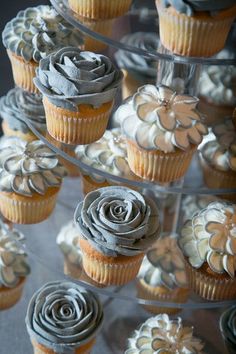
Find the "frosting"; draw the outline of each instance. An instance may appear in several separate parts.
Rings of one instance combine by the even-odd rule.
[[[40,6],[28,8],[19,12],[16,17],[6,24],[2,34],[3,45],[12,52],[21,57],[26,61],[35,60],[33,61],[38,62],[52,52],[68,45],[77,46],[77,47],[83,43],[80,32],[71,25],[53,9],[53,7],[45,5],[40,5]]]
[[[199,268],[206,262],[214,273],[227,273],[230,277],[234,278],[236,269],[236,205],[230,203],[218,202],[214,202],[209,204],[206,208],[194,214],[191,220],[186,221],[182,229],[179,244],[184,254],[188,259],[191,265],[195,268]]]
[[[167,314],[161,314],[146,320],[139,329],[134,332],[133,337],[128,339],[128,348],[125,352],[125,354],[162,354],[166,353],[177,354],[203,354],[204,343],[199,339],[193,335],[193,327],[188,327],[184,326],[180,317],[172,321]]]
[[[21,277],[26,277],[30,272],[30,268],[27,262],[27,255],[23,249],[24,243],[23,245],[24,238],[23,234],[18,231],[14,229],[10,229],[8,225],[0,221],[0,288],[3,287],[14,288],[19,282]]]
[[[45,145],[45,144],[38,140],[28,143],[20,139],[9,137],[11,138],[6,139],[4,143],[0,148],[0,190],[6,192],[15,192],[15,193],[30,197],[35,193],[44,195],[49,187],[60,187],[62,178],[66,175],[65,168],[59,163],[57,155]]]
[[[34,294],[28,306],[26,317],[26,324],[29,335],[39,343],[43,345],[57,353],[64,354],[71,354],[75,353],[77,348],[85,344],[93,338],[101,326],[103,318],[102,306],[99,301],[96,295],[80,286],[71,282],[56,281],[46,284]]]
[[[230,346],[233,349],[235,349],[236,345],[236,306],[233,306],[226,310],[221,317],[221,330],[223,331],[223,335],[225,340]]]
[[[212,202],[217,200],[218,199],[214,196],[210,195],[187,195],[183,198],[181,208],[184,214],[183,216],[184,220],[190,219],[195,213],[206,207]]]
[[[159,215],[155,203],[151,200],[146,201],[141,194],[126,187],[105,187],[89,193],[78,206],[75,212],[74,218],[82,237],[85,239],[99,252],[109,256],[115,257],[119,255],[132,256],[145,252],[153,243],[158,237],[160,232]]]
[[[142,148],[148,150],[160,150],[164,152],[173,152],[178,148],[184,150],[190,148],[191,144],[197,145],[201,143],[203,136],[207,134],[208,130],[202,120],[200,113],[195,109],[198,102],[198,98],[188,95],[179,95],[170,88],[163,85],[153,86],[155,85],[145,85],[140,87],[133,97],[129,99],[122,105],[118,109],[115,114],[115,120],[119,122],[122,126],[123,131],[128,138],[136,142]]]
[[[7,121],[10,128],[14,130],[19,130],[25,133],[29,132],[29,128],[25,122],[25,119],[29,120],[37,129],[42,130],[46,130],[46,121],[42,99],[41,95],[32,94],[28,92],[16,87],[8,92],[5,96],[1,97],[0,102],[0,113],[2,118]]]
[[[77,265],[81,265],[82,263],[82,254],[79,245],[79,235],[78,230],[75,225],[73,221],[71,221],[62,227],[57,237],[57,243],[65,257],[72,263]]]
[[[74,47],[66,47],[41,60],[38,68],[37,76],[33,81],[41,93],[48,98],[51,103],[59,107],[75,111],[79,110],[78,104],[88,104],[97,107],[114,99],[116,92],[122,78],[122,72],[117,70],[109,58],[105,56],[86,51],[82,51]]]

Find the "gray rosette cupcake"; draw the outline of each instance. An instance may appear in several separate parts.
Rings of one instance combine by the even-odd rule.
[[[37,223],[47,218],[52,212],[56,202],[56,198],[61,186],[62,180],[66,173],[64,167],[59,163],[57,155],[42,142],[37,140],[28,143],[18,138],[12,137],[8,137],[0,147],[0,209],[4,217],[13,222],[25,224]]]
[[[85,197],[84,201],[79,204],[75,212],[74,219],[80,233],[80,245],[83,255],[83,267],[88,276],[97,282],[106,285],[115,285],[124,284],[132,280],[137,274],[145,252],[155,241],[158,237],[160,232],[159,216],[157,208],[155,204],[152,200],[145,200],[141,194],[124,187],[105,187],[90,193]]]
[[[19,12],[16,17],[6,24],[2,34],[3,43],[7,50],[8,55],[11,62],[14,80],[16,85],[30,92],[34,93],[38,92],[33,82],[33,78],[35,77],[35,71],[41,58],[45,58],[49,54],[59,49],[69,45],[75,46],[79,46],[83,43],[80,32],[67,22],[55,11],[53,7],[45,5],[40,6],[28,8]]]
[[[235,354],[236,342],[236,306],[234,306],[229,308],[221,315],[220,322],[220,330],[229,354]]]
[[[95,337],[100,329],[103,321],[103,313],[102,306],[98,298],[91,291],[87,290],[76,284],[71,282],[67,282],[55,281],[56,282],[47,283],[34,294],[29,303],[26,316],[26,325],[35,353],[46,353],[75,354],[79,353],[88,354],[95,342]]]
[[[41,60],[37,76],[34,80],[35,84],[43,95],[43,101],[45,109],[48,131],[53,138],[67,144],[88,144],[97,140],[104,134],[117,90],[120,84],[122,77],[122,73],[116,68],[108,57],[90,52],[84,52],[77,48],[73,47],[66,47],[56,52]]]

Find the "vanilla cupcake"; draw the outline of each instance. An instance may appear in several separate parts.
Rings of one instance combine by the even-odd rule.
[[[53,138],[67,144],[89,144],[101,138],[105,131],[118,87],[122,78],[122,73],[116,69],[108,57],[90,52],[84,52],[77,48],[73,47],[66,47],[50,55],[40,61],[37,77],[33,81],[43,95],[43,101],[45,109],[48,132]]]
[[[192,218],[195,213],[198,212],[206,207],[212,202],[217,200],[217,197],[216,197],[212,195],[187,195],[183,197],[181,205],[181,209],[183,214],[183,220],[185,221]]]
[[[235,354],[236,342],[236,306],[232,306],[222,313],[220,320],[220,330],[229,354]]]
[[[127,348],[124,354],[138,354],[143,353],[154,354],[159,353],[184,354],[188,353],[195,354],[204,354],[203,350],[205,345],[202,341],[193,335],[193,327],[184,326],[180,317],[171,320],[167,314],[161,314],[148,319],[141,325],[139,329],[135,330],[132,337],[129,338]]]
[[[115,114],[115,120],[121,123],[123,131],[127,138],[128,162],[131,169],[138,176],[148,180],[162,183],[175,181],[184,176],[190,164],[192,157],[202,140],[203,136],[207,134],[208,130],[204,124],[201,115],[196,108],[198,101],[196,97],[185,95],[179,95],[171,89],[163,85],[146,85],[139,88],[137,92],[129,99],[125,103],[119,107]]]
[[[55,281],[46,284],[33,295],[29,303],[25,320],[28,333],[34,348],[34,353],[46,354],[57,353],[62,353],[89,354],[95,342],[96,336],[101,327],[103,320],[103,311],[101,303],[95,294],[74,283],[70,282]]]
[[[157,208],[155,204],[152,200],[145,200],[141,194],[125,187],[105,187],[89,193],[78,206],[75,212],[74,219],[80,233],[80,245],[83,255],[83,267],[88,276],[97,282],[106,285],[122,285],[134,279],[138,272],[145,252],[158,238],[160,231],[159,216]]]
[[[189,287],[200,296],[208,300],[236,300],[236,239],[235,235],[236,231],[236,205],[230,203],[218,202],[213,202],[204,209],[198,212],[189,220],[185,223],[181,231],[181,235],[179,240],[179,244],[184,254],[187,274],[189,282]]]
[[[49,54],[65,46],[80,46],[82,41],[80,32],[71,25],[65,21],[63,17],[56,12],[53,7],[45,5],[41,5],[36,7],[31,7],[20,11],[17,16],[7,23],[3,31],[2,36],[3,43],[7,50],[8,55],[11,62],[14,80],[16,85],[30,92],[34,93],[38,92],[33,82],[33,78],[35,77],[35,71],[41,58],[45,58]]]
[[[27,277],[30,272],[30,268],[27,261],[27,256],[24,250],[24,236],[18,231],[9,227],[9,226],[1,221],[0,224],[0,310],[7,309],[15,305],[20,299],[22,295],[23,288]]]
[[[62,180],[65,175],[65,169],[58,161],[57,155],[44,144],[38,140],[28,143],[18,138],[14,138],[9,137],[0,148],[0,210],[5,218],[15,223],[28,224],[41,222],[49,216],[53,210],[56,202],[56,198],[61,186]]]

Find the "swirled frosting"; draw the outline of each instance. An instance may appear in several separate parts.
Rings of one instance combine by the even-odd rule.
[[[87,104],[98,107],[105,103],[112,101],[120,84],[122,77],[121,71],[116,68],[108,57],[79,49],[74,47],[66,47],[58,51],[41,60],[39,66],[37,76],[33,81],[41,93],[49,99],[49,101],[59,107],[76,111],[79,109],[78,105],[83,104]]]
[[[21,277],[25,277],[29,274],[30,270],[27,260],[27,256],[23,248],[24,235],[15,229],[10,229],[8,225],[0,221],[0,288],[3,287],[14,288],[19,282]]]
[[[69,223],[62,227],[57,237],[57,243],[65,257],[72,263],[77,265],[81,265],[82,263],[82,254],[79,245],[79,233],[73,221],[70,221]]]
[[[172,321],[167,314],[160,314],[145,321],[138,330],[135,331],[132,337],[128,339],[128,348],[125,352],[125,354],[160,354],[164,353],[179,354],[203,354],[204,343],[199,339],[193,335],[193,327],[188,327],[184,326],[180,317]]]
[[[200,268],[205,263],[207,263],[212,271],[219,274],[226,273],[231,277],[235,277],[236,265],[236,205],[230,203],[220,202],[214,202],[209,204],[206,208],[194,214],[191,220],[186,221],[182,229],[179,244],[184,253],[191,265],[195,268]]]
[[[10,90],[5,96],[1,97],[0,102],[0,114],[3,119],[6,120],[10,128],[14,130],[19,130],[25,133],[29,132],[29,128],[25,122],[25,118],[31,122],[37,129],[42,130],[46,130],[46,121],[42,99],[41,95],[33,94],[16,87],[16,88]]]
[[[55,281],[46,284],[34,294],[29,303],[26,316],[26,322],[27,330],[31,338],[35,339],[39,343],[43,345],[57,353],[64,354],[73,354],[78,347],[85,344],[92,339],[100,328],[102,323],[103,317],[102,305],[96,295],[89,291],[74,283],[70,282]]]
[[[170,88],[163,85],[154,86],[149,84],[140,87],[133,97],[129,99],[122,105],[116,111],[114,119],[122,125],[122,130],[128,138],[134,141],[142,148],[148,150],[160,150],[164,152],[173,152],[178,148],[184,150],[190,148],[191,144],[197,145],[201,143],[203,135],[207,134],[207,128],[202,120],[201,114],[197,111],[196,106],[198,102],[198,98],[187,95],[179,95]]]
[[[12,52],[21,57],[26,61],[35,60],[33,61],[38,62],[49,54],[61,48],[69,45],[77,47],[83,43],[80,32],[67,22],[55,11],[53,7],[45,5],[40,5],[40,6],[28,8],[19,12],[16,17],[6,24],[2,34],[3,45]]]
[[[221,330],[223,333],[224,338],[226,342],[226,343],[230,345],[230,348],[235,349],[236,347],[236,306],[235,306],[228,308],[222,315],[220,324]],[[228,352],[231,353],[231,352],[232,351]]]
[[[184,263],[179,249],[177,245],[176,238],[172,237],[168,235],[169,236],[162,237],[155,243],[155,247],[148,251],[144,259],[139,272],[138,278],[143,280],[147,284],[153,287],[162,286],[166,288],[171,290],[177,287],[182,288],[187,287],[187,280],[186,276]]]
[[[6,192],[14,192],[26,196],[31,197],[33,193],[45,194],[49,187],[60,187],[62,179],[66,174],[65,168],[59,163],[57,155],[45,145],[45,144],[38,140],[28,143],[20,139],[9,137],[0,148],[0,190]]]
[[[99,252],[109,256],[115,257],[119,255],[132,256],[142,253],[158,238],[160,232],[159,215],[155,203],[151,200],[146,201],[141,194],[125,187],[105,187],[89,193],[78,206],[75,212],[74,218],[82,237],[85,239]]]
[[[186,195],[183,199],[182,201],[181,208],[183,212],[183,217],[185,221],[191,218],[197,212],[206,207],[212,202],[217,200],[218,199],[214,196],[210,195]]]

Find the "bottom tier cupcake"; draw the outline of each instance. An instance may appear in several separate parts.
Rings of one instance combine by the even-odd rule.
[[[229,308],[221,315],[220,322],[220,327],[221,333],[223,338],[229,354],[235,354],[236,350],[236,306],[234,306]]]

